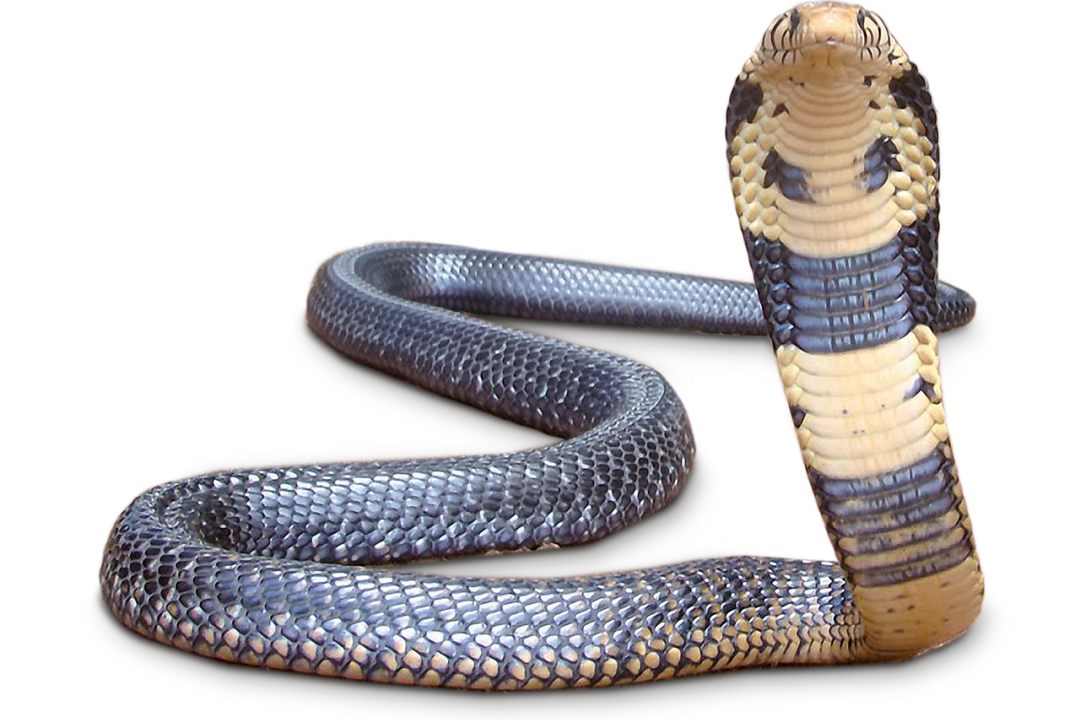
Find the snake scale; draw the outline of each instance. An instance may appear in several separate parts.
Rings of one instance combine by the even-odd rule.
[[[484,689],[531,689],[621,684],[744,666],[904,659],[947,642],[965,631],[979,613],[983,582],[943,414],[936,333],[968,321],[975,310],[971,297],[936,280],[939,160],[936,115],[923,78],[877,15],[856,6],[813,2],[793,9],[773,21],[734,84],[726,120],[729,172],[755,285],[434,245],[386,244],[345,252],[320,267],[308,297],[308,324],[330,345],[351,358],[446,396],[564,439],[548,447],[501,455],[233,470],[167,483],[138,496],[117,520],[105,548],[99,579],[105,602],[124,626],[167,645],[236,663],[374,681]],[[682,404],[659,373],[625,358],[491,324],[463,312],[770,336],[809,478],[839,562],[743,557],[706,560],[604,576],[533,580],[442,577],[376,566],[477,553],[563,546],[596,540],[660,509],[678,492],[691,467],[695,447]]]

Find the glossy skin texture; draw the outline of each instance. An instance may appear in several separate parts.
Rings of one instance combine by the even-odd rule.
[[[727,117],[728,161],[736,207],[805,465],[835,550],[853,587],[869,649],[877,656],[904,657],[941,645],[962,634],[978,616],[983,598],[983,576],[946,421],[936,334],[942,307],[937,272],[940,164],[937,116],[926,80],[878,15],[856,6],[828,2],[804,4],[775,19],[738,77]]]
[[[542,581],[449,578],[315,563],[366,565],[450,555],[581,543],[606,535],[659,508],[677,492],[692,460],[693,443],[680,402],[658,373],[624,358],[511,330],[415,302],[510,315],[745,333],[764,331],[752,285],[433,245],[383,245],[353,250],[326,263],[315,278],[308,309],[313,328],[349,356],[486,410],[570,440],[548,448],[499,456],[230,471],[163,485],[136,499],[117,522],[106,549],[101,578],[106,601],[125,625],[157,640],[226,660],[368,679],[472,687],[548,687],[633,681],[759,662],[822,661],[821,649],[835,645],[847,657],[857,639],[850,593],[836,564],[745,558],[704,561],[616,576]],[[967,321],[975,306],[958,290],[955,316]]]
[[[625,358],[493,325],[454,311],[742,334],[770,334],[777,346],[783,319],[763,319],[759,297],[773,289],[757,274],[757,287],[723,281],[431,245],[381,245],[350,251],[328,261],[316,275],[307,304],[309,324],[331,346],[353,359],[455,399],[567,440],[549,447],[503,455],[234,470],[164,484],[136,498],[118,519],[107,542],[100,575],[105,602],[125,626],[161,642],[229,662],[375,681],[482,689],[539,689],[637,682],[743,666],[887,659],[870,645],[850,578],[837,563],[746,557],[699,561],[617,575],[548,580],[460,579],[371,567],[426,558],[570,545],[598,539],[663,507],[680,488],[691,467],[695,447],[683,406],[659,373]],[[964,293],[941,286],[932,323],[937,331],[969,321],[975,305]],[[733,94],[734,122],[729,112],[729,140],[752,120],[763,96],[742,79]],[[792,196],[804,198],[808,179],[773,160],[770,170],[788,179]],[[840,509],[851,490],[823,478],[820,487]]]

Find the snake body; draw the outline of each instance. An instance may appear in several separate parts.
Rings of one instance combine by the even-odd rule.
[[[728,165],[756,285],[435,245],[378,245],[343,253],[321,266],[308,297],[308,323],[327,343],[351,358],[452,398],[564,439],[549,447],[501,455],[233,470],[168,483],[138,496],[116,521],[106,546],[99,579],[106,603],[125,627],[166,644],[230,662],[374,681],[484,689],[530,689],[627,683],[750,665],[867,661],[908,657],[955,638],[976,618],[983,582],[941,409],[935,333],[970,320],[975,305],[966,294],[936,281],[937,137],[926,85],[878,17],[858,7],[821,3],[797,7],[775,20],[736,83],[727,115]],[[628,359],[488,323],[463,312],[771,336],[813,489],[840,563],[745,557],[704,560],[607,576],[522,580],[447,577],[375,567],[379,564],[591,542],[656,511],[677,493],[691,466],[695,447],[682,403],[658,372]]]

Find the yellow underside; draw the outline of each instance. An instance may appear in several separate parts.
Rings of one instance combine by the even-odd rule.
[[[732,187],[741,225],[753,235],[779,242],[796,254],[813,258],[835,258],[870,252],[892,241],[901,229],[926,218],[937,205],[936,164],[927,126],[910,108],[899,108],[888,81],[914,69],[895,42],[888,57],[877,55],[877,65],[854,60],[852,54],[824,52],[798,65],[774,61],[767,49],[753,55],[742,74],[761,88],[763,97],[755,115],[740,126],[730,146]],[[776,355],[788,402],[803,411],[797,432],[806,466],[829,478],[856,482],[915,464],[940,448],[952,458],[942,403],[936,338],[929,326],[920,325],[904,338],[876,347],[834,354],[810,354],[790,344],[777,349]],[[958,542],[970,539],[971,527],[957,481],[955,504],[938,517],[867,538],[832,537],[854,591],[869,651],[883,658],[909,656],[941,644],[964,632],[980,611],[983,582],[976,555],[956,557]],[[883,185],[871,191],[867,175],[867,152],[879,137],[892,140],[899,169],[888,170]],[[798,199],[785,198],[777,181],[766,188],[765,160],[774,149],[785,163],[802,171]],[[861,587],[858,578],[900,576],[899,568],[913,568],[911,576],[938,565],[947,569],[912,581],[877,587]]]
[[[790,344],[777,349],[776,355],[789,404],[806,412],[797,432],[806,466],[834,479],[861,479],[900,469],[922,460],[949,438],[942,404],[920,391],[910,398],[911,389],[926,381],[940,401],[941,393],[936,336],[928,326],[919,325],[905,337],[880,346],[836,354],[809,354]],[[906,656],[938,646],[961,634],[975,619],[981,606],[983,582],[977,558],[973,554],[954,567],[913,581],[878,587],[855,587],[856,602],[865,627],[865,641],[875,654]],[[901,564],[951,546],[972,530],[957,482],[958,508],[930,521],[890,533],[891,538],[918,540],[897,550],[841,557],[849,571]],[[834,537],[838,550],[853,553],[860,547],[856,538]]]

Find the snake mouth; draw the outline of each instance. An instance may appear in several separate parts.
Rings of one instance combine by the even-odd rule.
[[[796,52],[809,59],[827,54],[839,57],[849,56],[854,57],[863,57],[869,49],[841,38],[834,38],[830,37],[825,39],[803,44]]]
[[[852,73],[874,77],[889,65],[887,50],[862,47],[840,40],[826,40],[802,46],[796,50],[775,50],[761,57],[761,71],[765,74],[777,74],[802,82],[827,80],[831,78],[846,82]]]
[[[824,39],[798,43],[796,47],[784,49],[776,48],[766,51],[767,56],[773,59],[779,59],[779,56],[784,56],[787,62],[791,62],[791,56],[802,57],[827,52],[849,53],[854,54],[869,50],[846,39],[829,37]]]

